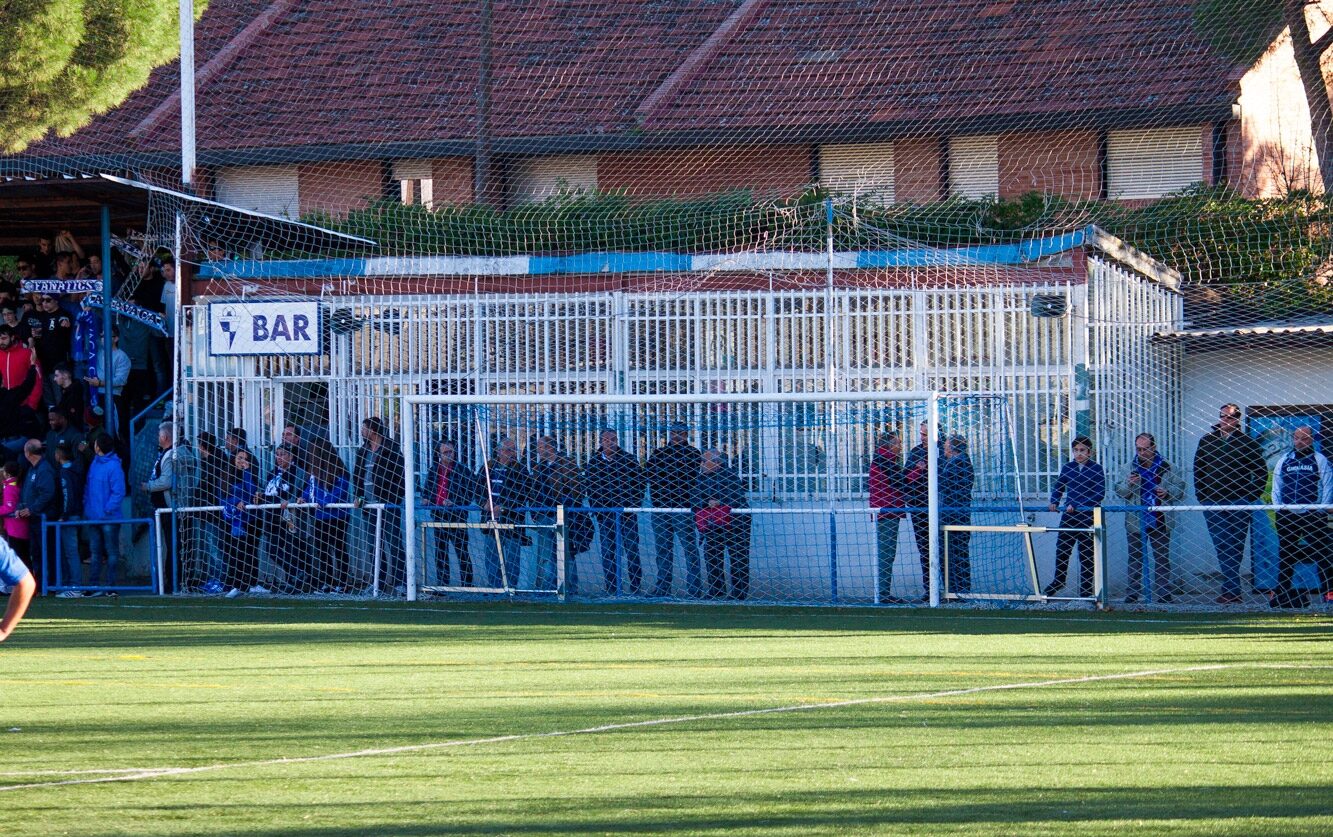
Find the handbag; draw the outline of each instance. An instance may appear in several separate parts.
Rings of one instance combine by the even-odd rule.
[[[702,533],[714,528],[729,526],[731,522],[731,507],[724,505],[700,508],[695,513],[695,521],[697,529]]]

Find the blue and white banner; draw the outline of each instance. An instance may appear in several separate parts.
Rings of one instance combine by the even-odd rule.
[[[100,293],[102,289],[102,279],[24,279],[21,284],[21,293],[59,294],[90,293]]]
[[[321,353],[321,308],[318,301],[304,300],[266,300],[252,301],[213,302],[208,305],[209,329],[209,353],[215,356],[279,355],[309,355]]]

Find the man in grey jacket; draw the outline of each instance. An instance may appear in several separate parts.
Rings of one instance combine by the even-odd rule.
[[[175,592],[176,518],[175,508],[185,505],[193,492],[196,468],[192,450],[183,439],[180,445],[173,444],[174,424],[164,420],[158,427],[158,453],[148,479],[141,487],[148,495],[154,509],[169,509],[160,518],[164,524],[162,542],[163,591],[169,594]]]

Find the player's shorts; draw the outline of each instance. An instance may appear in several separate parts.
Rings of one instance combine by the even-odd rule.
[[[29,570],[10,546],[0,538],[0,585],[7,586],[16,585],[29,575]]]

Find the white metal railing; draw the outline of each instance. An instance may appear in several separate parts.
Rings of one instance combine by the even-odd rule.
[[[206,308],[196,305],[189,313],[185,384],[190,434],[246,425],[254,448],[273,440],[283,421],[328,427],[331,439],[345,454],[359,445],[358,424],[365,416],[378,415],[395,424],[400,394],[623,394],[735,392],[775,393],[835,390],[982,392],[1007,397],[1015,415],[1019,476],[1025,491],[1038,492],[1058,470],[1071,416],[1075,337],[1072,317],[1033,318],[1029,306],[1034,295],[1059,295],[1070,301],[1083,286],[1052,283],[982,287],[804,290],[727,290],[680,293],[600,293],[331,297],[325,301],[329,330],[323,355],[305,357],[214,358],[207,355]],[[1116,268],[1094,275],[1108,286],[1096,293],[1098,322],[1141,323],[1160,315],[1161,295],[1137,274]],[[1114,393],[1132,385],[1135,369],[1149,363],[1153,380],[1162,380],[1155,354],[1133,359],[1105,348],[1098,352],[1101,386]],[[1122,413],[1146,412],[1145,405],[1125,400]],[[296,409],[295,387],[312,406]],[[1108,401],[1102,400],[1098,421],[1109,421]],[[1147,341],[1142,328],[1129,329],[1137,344]]]

